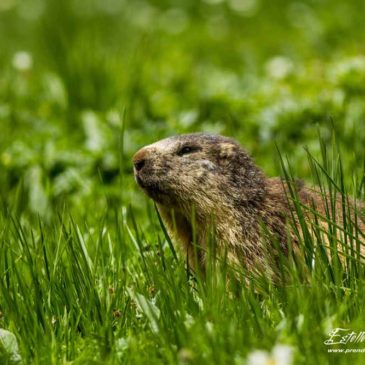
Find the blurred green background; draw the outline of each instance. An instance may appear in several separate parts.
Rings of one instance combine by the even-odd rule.
[[[305,145],[315,156],[319,151],[318,133],[330,144],[333,130],[341,147],[350,183],[354,172],[363,177],[365,132],[365,55],[365,2],[321,0],[309,1],[229,0],[86,0],[0,0],[0,180],[3,205],[19,214],[34,214],[49,219],[65,205],[83,215],[90,209],[97,211],[132,203],[143,212],[144,199],[134,186],[130,156],[143,145],[172,134],[194,131],[210,131],[236,137],[254,157],[258,164],[271,176],[280,172],[275,144],[288,156],[300,178],[309,178],[310,171],[306,158]]]
[[[335,326],[364,332],[364,276],[350,265],[346,276],[336,275],[339,261],[309,260],[306,265],[283,266],[283,272],[294,285],[275,286],[269,277],[227,293],[225,276],[213,276],[197,285],[186,271],[182,254],[175,260],[150,202],[134,183],[131,157],[141,146],[173,134],[197,131],[214,132],[236,137],[269,176],[280,175],[281,169],[277,148],[288,159],[295,175],[311,184],[313,180],[306,147],[315,158],[328,146],[329,171],[336,176],[336,155],[331,153],[334,144],[341,150],[346,189],[365,201],[365,0],[315,0],[309,1],[261,0],[0,0],[0,240],[0,327],[14,332],[25,364],[147,364],[245,364],[253,349],[273,350],[277,344],[293,345],[297,364],[364,364],[363,353],[355,358],[328,354],[323,342]],[[5,362],[0,342],[0,363]]]

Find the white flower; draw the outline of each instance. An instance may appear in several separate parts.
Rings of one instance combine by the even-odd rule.
[[[16,337],[13,333],[4,329],[0,328],[0,355],[6,355],[9,361],[8,363],[11,365],[14,364],[20,364],[22,360],[22,359],[19,353],[19,349]]]
[[[261,350],[256,350],[250,353],[247,359],[247,364],[250,365],[291,365],[293,357],[293,348],[289,346],[285,345],[277,345],[272,349],[271,353]]]
[[[12,62],[13,67],[19,71],[27,71],[31,69],[33,65],[33,60],[32,55],[28,52],[24,51],[20,51],[15,53],[13,57]]]
[[[347,58],[333,64],[329,69],[329,77],[332,81],[337,82],[335,81],[341,80],[354,74],[356,78],[365,74],[365,56],[356,56],[354,57]]]
[[[225,0],[202,0],[205,2],[209,4],[214,4],[212,5],[221,3]]]
[[[294,67],[293,63],[289,58],[282,56],[277,56],[272,58],[266,63],[265,67],[267,74],[273,78],[278,79],[283,79],[286,77],[293,71]]]
[[[268,352],[260,350],[256,350],[252,352],[251,352],[248,357],[247,362],[248,365],[269,365],[271,360],[270,355]]]
[[[259,1],[257,0],[228,0],[228,4],[231,9],[243,15],[247,16],[251,16],[255,15],[259,7]]]
[[[178,34],[185,30],[187,27],[189,23],[189,18],[185,11],[181,10],[183,9],[174,8],[169,10],[162,14],[160,18],[160,22],[159,22],[162,29],[166,32],[172,34]]]

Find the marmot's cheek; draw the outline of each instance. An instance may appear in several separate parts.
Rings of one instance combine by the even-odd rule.
[[[141,188],[145,190],[146,189],[150,186],[156,185],[156,182],[159,180],[155,178],[154,174],[151,170],[146,168],[142,171],[135,173],[135,179],[137,183]]]
[[[138,185],[142,188],[144,188],[144,184],[143,179],[139,176],[141,175],[135,174],[135,179]]]
[[[201,163],[202,168],[207,171],[212,172],[216,170],[216,166],[212,161],[208,160],[203,160]]]

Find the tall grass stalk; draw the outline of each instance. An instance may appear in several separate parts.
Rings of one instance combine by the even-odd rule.
[[[211,234],[211,243],[207,249],[207,270],[205,275],[187,271],[184,258],[174,246],[157,212],[149,214],[150,228],[143,230],[132,208],[124,208],[111,214],[92,212],[82,219],[69,216],[67,209],[51,222],[38,221],[37,225],[29,224],[26,219],[4,209],[1,213],[0,252],[0,325],[17,335],[24,362],[28,364],[105,364],[128,363],[139,364],[181,363],[210,364],[214,363],[241,364],[254,349],[270,350],[276,344],[286,344],[295,348],[295,364],[326,364],[330,360],[345,365],[350,357],[329,354],[323,342],[332,328],[339,327],[362,331],[365,324],[363,304],[365,299],[364,268],[360,251],[364,234],[357,229],[356,221],[363,218],[351,214],[350,199],[344,182],[340,154],[329,154],[323,145],[321,162],[307,152],[314,182],[326,206],[326,213],[321,215],[310,206],[303,206],[296,194],[293,170],[282,155],[283,178],[288,185],[288,198],[294,205],[291,224],[299,240],[299,255],[292,249],[276,261],[282,280],[275,284],[267,275],[228,266],[224,253],[217,260],[215,236]],[[341,213],[345,217],[342,224],[334,221],[336,200],[340,200]],[[353,364],[363,364],[363,358],[359,355],[351,357]],[[328,221],[328,231],[322,231],[320,220]],[[362,183],[360,179],[351,190],[358,191]],[[314,217],[310,222],[304,217],[309,214]]]

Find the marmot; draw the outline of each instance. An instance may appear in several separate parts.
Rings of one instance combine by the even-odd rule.
[[[267,266],[265,253],[280,250],[286,255],[290,246],[295,251],[298,241],[298,236],[288,222],[291,216],[299,224],[293,202],[288,193],[288,184],[280,178],[267,178],[235,140],[223,136],[204,133],[193,133],[167,138],[142,148],[133,156],[135,179],[147,195],[155,201],[158,209],[172,237],[182,245],[190,265],[196,268],[194,261],[204,271],[205,254],[210,234],[213,226],[219,252],[225,252],[230,263],[245,264],[250,269],[260,269]],[[327,208],[322,195],[319,191],[305,187],[303,183],[295,182],[295,189],[300,202],[311,207],[325,217]],[[356,224],[361,235],[357,240],[362,242],[361,246],[363,251],[365,225],[358,215],[351,213],[352,220],[356,219]],[[336,214],[341,222],[343,208],[340,198],[336,205]],[[326,240],[328,229],[328,222],[324,219],[319,219]],[[193,249],[192,241],[203,248],[197,251]],[[304,213],[307,220],[311,213]],[[364,208],[363,202],[356,205]],[[192,223],[192,216],[196,223]]]

